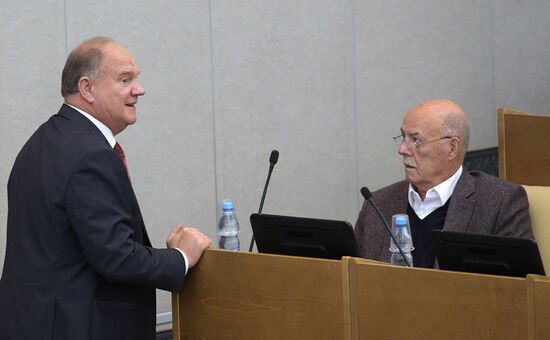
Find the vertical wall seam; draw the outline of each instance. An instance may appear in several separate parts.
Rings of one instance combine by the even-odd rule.
[[[213,141],[213,153],[214,175],[214,189],[215,193],[214,206],[214,215],[216,220],[218,214],[218,207],[217,203],[219,195],[218,184],[218,176],[217,153],[216,124],[215,87],[215,81],[214,54],[213,34],[212,25],[212,4],[210,0],[208,2],[209,30],[210,54],[210,68],[211,96],[211,105]],[[214,233],[218,232],[214,229]]]
[[[68,57],[69,52],[68,41],[68,33],[67,14],[67,9],[66,0],[63,0],[63,6],[64,24],[65,43],[66,56]]]
[[[357,45],[356,37],[355,4],[355,0],[351,0],[351,13],[352,35],[352,43],[351,47],[352,57],[352,66],[353,96],[353,111],[354,123],[353,132],[354,136],[353,155],[355,176],[354,180],[356,189],[359,188],[359,162],[358,133],[358,121],[357,76],[357,53],[356,49]],[[353,194],[356,198],[356,212],[358,212],[361,206],[361,200],[357,190],[353,190]]]

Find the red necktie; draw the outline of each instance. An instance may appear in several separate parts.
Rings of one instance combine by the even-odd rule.
[[[114,147],[115,152],[116,151],[124,165],[124,166],[129,178],[129,176],[128,168],[125,155],[123,150],[119,143],[117,142]]]

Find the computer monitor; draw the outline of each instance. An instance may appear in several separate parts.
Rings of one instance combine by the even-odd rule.
[[[528,274],[536,274],[545,275],[544,269],[536,242],[530,239],[499,236],[495,235],[445,231],[441,230],[433,230],[432,235],[434,251],[440,269],[467,272],[509,276],[524,277]]]
[[[250,220],[259,253],[266,253],[330,259],[339,259],[343,256],[358,256],[358,250],[352,226],[346,221],[332,220],[265,214],[251,214]]]

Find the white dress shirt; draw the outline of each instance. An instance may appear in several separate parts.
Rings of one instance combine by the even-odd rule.
[[[408,197],[409,203],[417,215],[421,220],[446,203],[452,194],[457,183],[463,171],[463,167],[461,165],[460,167],[453,176],[436,186],[430,189],[426,192],[425,199],[422,201],[420,197],[411,184],[409,184]]]

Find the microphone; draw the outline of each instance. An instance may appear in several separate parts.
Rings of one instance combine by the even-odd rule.
[[[360,190],[360,191],[365,200],[368,201],[375,210],[378,216],[379,216],[383,223],[387,231],[391,237],[408,267],[411,267],[411,265],[408,261],[401,247],[397,241],[396,242],[396,238],[392,232],[386,220],[378,208],[374,203],[371,198],[372,198],[372,194],[368,188],[363,186]]]
[[[264,186],[263,194],[262,195],[258,212],[258,215],[262,213],[263,206],[272,171],[274,167],[277,162],[279,157],[279,153],[277,150],[273,150],[270,155],[269,161],[270,165],[266,182]],[[254,235],[254,233],[251,238],[251,240],[249,248],[249,252],[251,252],[253,248],[255,240]]]

